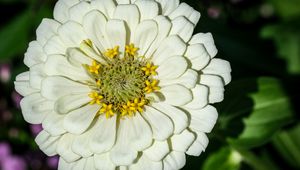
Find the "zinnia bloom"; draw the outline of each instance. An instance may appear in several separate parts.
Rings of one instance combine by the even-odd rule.
[[[224,86],[231,81],[229,62],[215,58],[217,51],[211,33],[199,33],[193,36],[193,31],[201,15],[188,5],[175,0],[93,0],[89,1],[69,0],[59,0],[56,5],[54,11],[54,19],[44,19],[37,30],[37,40],[31,42],[25,56],[24,62],[30,69],[16,77],[15,88],[24,97],[21,102],[23,115],[26,121],[33,124],[42,124],[43,130],[36,138],[37,145],[49,156],[60,155],[59,169],[84,169],[88,170],[99,169],[107,170],[114,169],[181,169],[185,164],[185,154],[197,156],[204,151],[208,143],[207,133],[211,131],[217,119],[218,114],[215,108],[209,104],[223,101]]]

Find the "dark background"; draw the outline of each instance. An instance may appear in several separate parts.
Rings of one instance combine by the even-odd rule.
[[[196,28],[195,33],[202,32],[212,32],[219,52],[217,57],[227,60],[231,63],[233,80],[226,88],[225,100],[219,104],[215,105],[219,111],[219,118],[215,128],[209,136],[210,140],[207,150],[198,157],[187,157],[187,162],[184,169],[222,170],[253,169],[262,170],[269,169],[276,170],[282,169],[287,170],[300,168],[300,146],[299,103],[300,51],[300,0],[184,0],[190,5],[201,12],[202,16]],[[0,170],[20,170],[27,169],[40,170],[56,169],[57,157],[48,157],[41,153],[34,142],[34,138],[40,129],[40,125],[29,125],[23,120],[19,106],[20,97],[14,90],[13,82],[17,74],[27,70],[23,63],[23,56],[30,41],[35,39],[35,30],[43,17],[51,18],[55,0],[0,0],[0,148]]]

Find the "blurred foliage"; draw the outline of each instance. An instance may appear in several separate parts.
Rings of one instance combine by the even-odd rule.
[[[206,151],[199,157],[187,157],[187,163],[184,169],[223,170],[253,169],[258,170],[300,169],[300,142],[299,107],[300,49],[300,0],[183,0],[202,13],[202,17],[194,32],[212,32],[219,51],[218,57],[226,59],[231,63],[233,79],[230,85],[226,88],[225,99],[222,103],[214,105],[219,109],[219,119],[213,131],[209,136],[211,141]],[[23,55],[30,41],[35,39],[35,30],[43,17],[51,18],[55,0],[0,0],[0,12],[1,16],[0,25],[0,76],[2,76],[1,68],[8,65],[10,77],[8,81],[0,77],[0,142],[9,142],[14,153],[24,157],[31,155],[27,159],[29,169],[47,169],[51,168],[43,164],[38,166],[33,164],[30,158],[35,154],[35,159],[45,163],[46,156],[41,154],[34,142],[34,135],[30,126],[23,120],[18,105],[18,97],[13,89],[13,81],[15,76],[26,69],[23,63]]]

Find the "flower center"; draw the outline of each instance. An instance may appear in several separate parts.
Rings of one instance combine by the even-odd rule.
[[[94,60],[90,65],[84,65],[89,75],[95,80],[91,86],[92,90],[89,96],[91,99],[90,104],[96,104],[101,105],[101,109],[99,110],[99,114],[105,114],[107,118],[108,118],[116,114],[123,116],[132,116],[137,112],[143,112],[144,106],[150,103],[150,101],[146,96],[147,93],[151,93],[160,89],[158,85],[159,82],[152,77],[157,74],[156,72],[157,66],[154,66],[149,60],[142,56],[138,56],[138,48],[131,44],[126,46],[123,56],[119,51],[119,47],[117,46],[104,52],[104,56],[98,56],[103,59],[99,61]],[[84,40],[82,46],[93,48],[92,44],[90,40]],[[85,49],[81,49],[87,54]]]

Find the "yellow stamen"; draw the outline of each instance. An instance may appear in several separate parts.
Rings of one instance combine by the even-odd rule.
[[[151,82],[148,80],[145,81],[146,87],[144,89],[146,93],[150,93],[161,89],[160,88],[158,85],[158,81],[156,80],[154,80]]]
[[[119,55],[119,46],[116,46],[112,49],[107,49],[107,50],[104,54],[106,57],[113,58]]]
[[[88,96],[92,99],[89,104],[93,105],[94,104],[99,104],[100,106],[101,102],[102,98],[103,100],[103,96],[99,95],[98,92],[92,91],[94,92],[91,92]]]
[[[102,113],[106,114],[106,118],[109,118],[113,116],[114,114],[113,109],[113,105],[111,104],[106,105],[108,104],[102,104],[102,108],[100,109],[100,113]]]
[[[88,70],[90,73],[99,74],[99,70],[101,66],[101,65],[96,62],[98,61],[93,60],[95,61],[93,61],[91,66],[88,66]]]
[[[133,56],[135,56],[137,51],[140,49],[138,48],[136,48],[132,42],[130,45],[126,45],[125,49],[126,53],[127,54]]]
[[[129,101],[128,100],[127,104],[122,106],[122,116],[126,116],[127,115],[131,117],[134,115],[133,111],[131,109],[131,102]]]
[[[145,100],[143,99],[140,100],[136,98],[133,103],[131,103],[130,111],[131,110],[134,112],[139,111],[140,113],[143,112],[144,105],[146,104]]]
[[[158,66],[156,66],[150,63],[146,63],[148,64],[144,67],[142,67],[142,69],[145,73],[147,76],[153,75],[157,75],[156,68],[157,70]]]
[[[101,86],[101,82],[102,81],[98,80],[97,79],[96,84],[98,87]]]

